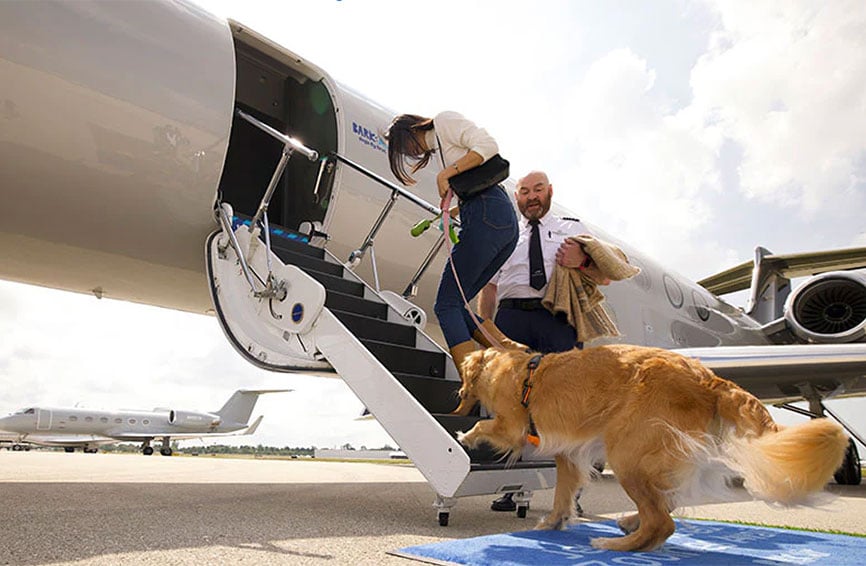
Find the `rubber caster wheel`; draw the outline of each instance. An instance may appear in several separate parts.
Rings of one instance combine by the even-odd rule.
[[[448,526],[449,520],[449,513],[445,512],[440,512],[438,515],[438,521],[440,526],[444,527]]]

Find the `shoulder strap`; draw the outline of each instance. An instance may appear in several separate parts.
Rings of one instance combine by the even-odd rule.
[[[437,133],[435,133],[435,125],[434,128],[434,134],[436,138],[440,160],[442,164],[443,169],[447,168],[446,167],[444,160],[444,153]]]

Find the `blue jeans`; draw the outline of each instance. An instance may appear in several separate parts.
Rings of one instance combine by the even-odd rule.
[[[498,185],[488,189],[471,199],[460,204],[460,220],[461,224],[460,241],[452,248],[452,256],[456,270],[467,299],[471,301],[490,280],[510,256],[516,245],[518,234],[517,218],[512,204],[504,189]],[[450,263],[446,263],[440,282],[434,309],[449,348],[471,339],[476,327],[465,305],[455,281]]]

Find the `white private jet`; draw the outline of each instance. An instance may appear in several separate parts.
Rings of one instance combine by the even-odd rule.
[[[412,193],[395,185],[387,164],[386,145],[380,134],[395,113],[337,83],[325,70],[235,21],[224,21],[185,1],[116,2],[0,2],[0,198],[0,278],[217,316],[229,342],[251,363],[273,371],[339,375],[422,472],[435,491],[440,524],[445,524],[456,497],[507,491],[529,492],[554,485],[554,462],[525,459],[510,468],[487,453],[467,451],[454,439],[454,430],[466,430],[478,417],[451,417],[459,377],[442,345],[441,332],[427,317],[444,260],[442,234],[434,229],[412,239],[408,231],[420,219],[438,214],[433,167],[425,169]],[[777,257],[759,247],[754,261],[695,284],[587,222],[597,236],[618,243],[643,271],[636,279],[606,287],[607,305],[626,342],[671,348],[696,358],[766,401],[781,404],[808,399],[810,417],[826,414],[823,399],[866,394],[866,248]],[[854,442],[837,479],[844,483],[860,483],[859,461]],[[750,287],[752,297],[745,312],[726,303],[716,295]],[[790,279],[803,276],[806,280],[792,291]]]
[[[254,434],[263,417],[259,416],[252,424],[248,422],[259,395],[264,393],[285,392],[290,390],[237,390],[219,410],[205,413],[199,412],[159,408],[149,411],[111,411],[80,408],[28,407],[0,419],[0,430],[18,434],[17,440],[11,446],[24,446],[28,444],[64,447],[66,452],[74,452],[75,448],[80,448],[86,453],[96,453],[100,445],[124,442],[141,443],[143,455],[153,455],[154,449],[150,443],[156,439],[161,439],[160,455],[168,456],[172,455],[171,440]]]

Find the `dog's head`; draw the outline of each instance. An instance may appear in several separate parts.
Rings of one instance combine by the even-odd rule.
[[[471,353],[464,359],[459,369],[462,380],[462,385],[459,391],[460,405],[451,413],[457,415],[464,416],[468,415],[479,401],[478,384],[489,362],[497,356],[499,352],[496,349],[490,348],[485,350],[479,350]]]

